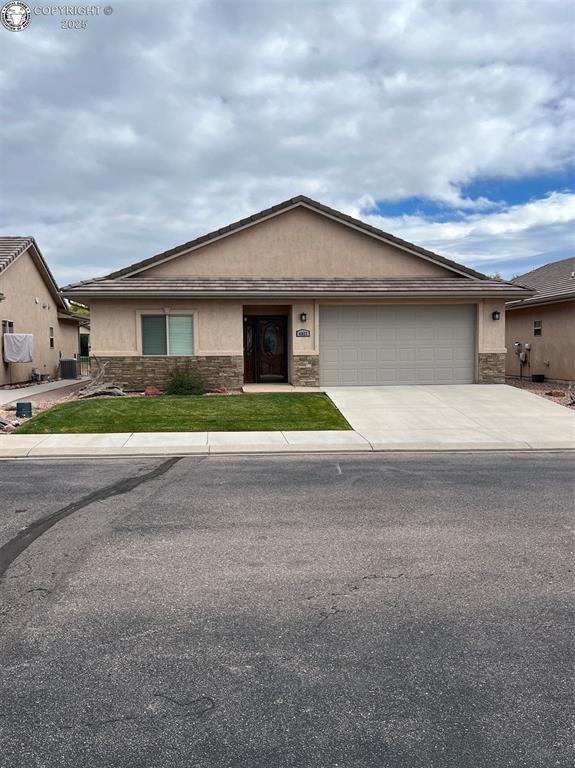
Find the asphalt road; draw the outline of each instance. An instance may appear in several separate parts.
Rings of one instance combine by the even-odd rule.
[[[572,766],[575,762],[569,725],[573,699],[573,524],[575,461],[574,454],[494,453],[260,457],[208,457],[171,460],[0,461],[0,657],[0,765],[4,768],[288,768],[479,768]]]

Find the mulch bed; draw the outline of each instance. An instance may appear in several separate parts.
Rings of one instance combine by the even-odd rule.
[[[511,386],[528,391],[571,409],[575,411],[575,406],[569,406],[567,394],[568,384],[564,383],[539,382],[535,383],[528,380],[521,380],[513,378],[507,378],[505,383]],[[561,395],[555,394],[548,394],[552,392],[555,393],[561,393]]]

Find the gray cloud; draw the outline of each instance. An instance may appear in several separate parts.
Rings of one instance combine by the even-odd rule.
[[[89,19],[87,30],[60,30],[58,17],[34,17],[31,27],[20,33],[0,32],[0,139],[4,148],[0,216],[0,232],[8,234],[34,234],[61,282],[90,277],[150,255],[301,192],[356,215],[367,213],[374,202],[419,195],[457,207],[464,219],[476,217],[481,202],[462,199],[461,187],[479,177],[553,173],[573,163],[574,108],[570,67],[572,22],[570,2],[474,2],[439,0],[400,2],[237,2],[195,2],[177,5],[142,2],[116,2],[114,15]],[[565,247],[565,221],[552,219],[513,232],[513,254],[501,248],[502,233],[464,233],[456,241],[400,219],[386,220],[386,228],[475,263],[507,260],[545,240],[549,252]]]

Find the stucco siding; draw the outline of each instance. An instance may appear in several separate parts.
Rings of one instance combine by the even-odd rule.
[[[34,335],[33,363],[9,364],[0,361],[0,385],[25,381],[31,378],[32,368],[36,368],[41,374],[48,374],[53,378],[57,376],[60,353],[65,357],[71,357],[78,351],[77,336],[77,325],[67,322],[59,323],[56,303],[28,251],[17,258],[0,276],[0,292],[6,296],[0,303],[0,320],[10,320],[14,322],[14,333],[30,333]],[[54,327],[54,348],[49,347],[49,326]]]
[[[142,355],[141,325],[141,316],[150,313],[179,314],[192,314],[194,318],[194,354],[204,356],[234,355],[243,354],[243,303],[238,300],[231,301],[213,300],[192,301],[165,299],[152,300],[132,299],[120,300],[95,300],[90,303],[91,351],[92,356]]]
[[[544,374],[546,378],[561,381],[575,380],[575,300],[513,310],[507,312],[507,337],[506,374],[512,376],[519,376],[520,368],[518,357],[515,353],[514,343],[530,344],[532,349],[528,353],[528,364],[523,366],[523,375],[530,378],[532,374]],[[534,320],[542,321],[542,336],[534,336]]]
[[[304,208],[297,208],[218,240],[145,271],[147,276],[206,276],[215,275],[223,277],[370,277],[453,276],[453,272],[407,252]]]
[[[310,300],[295,300],[291,305],[284,299],[275,302],[268,300],[254,301],[208,299],[199,301],[123,299],[103,299],[91,301],[91,354],[97,357],[142,357],[141,316],[148,313],[189,313],[194,315],[194,355],[205,357],[231,357],[243,355],[243,311],[273,313],[275,305],[279,313],[288,315],[290,378],[295,376],[293,359],[299,356],[306,359],[319,355],[319,311],[321,306],[340,305],[388,306],[393,305],[446,305],[469,304],[469,300],[411,299],[380,301],[372,299],[361,302],[356,299]],[[505,354],[505,308],[502,302],[495,300],[483,300],[475,303],[477,316],[475,352],[477,356],[477,370],[480,360],[502,359]],[[296,335],[299,329],[309,330],[310,335],[301,337]],[[496,311],[501,314],[500,320],[492,320],[492,314]],[[305,321],[300,320],[302,313],[306,316]]]

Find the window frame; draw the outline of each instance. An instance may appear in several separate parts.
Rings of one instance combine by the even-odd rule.
[[[150,357],[190,357],[196,355],[196,311],[173,311],[175,312],[161,310],[157,311],[151,310],[137,310],[137,317],[138,341],[138,351],[141,356]],[[144,353],[143,319],[148,316],[152,316],[156,317],[160,316],[164,318],[166,341],[166,354],[150,354]],[[190,353],[182,354],[172,353],[170,349],[169,328],[168,317],[190,317],[192,326],[192,347]]]
[[[49,337],[49,348],[54,350],[55,346],[55,339],[54,328],[53,326],[49,326],[48,331],[49,329],[48,339]]]
[[[542,335],[542,320],[534,320],[533,323],[533,335],[539,337],[543,336]]]
[[[3,336],[6,333],[11,334],[9,333],[14,333],[14,321],[10,320],[2,320],[1,323],[1,331]]]

